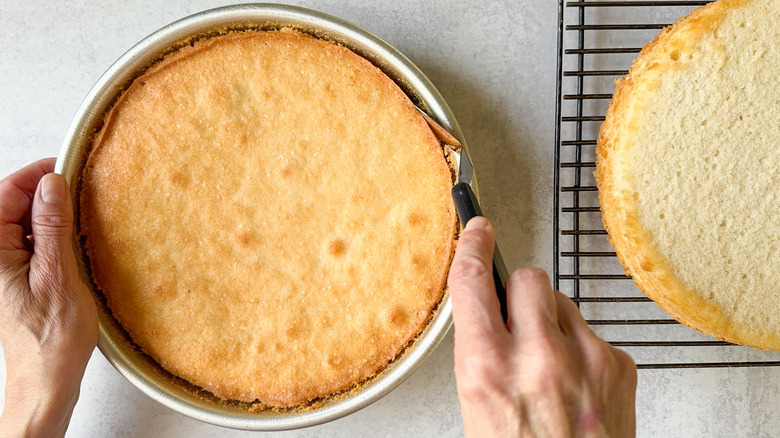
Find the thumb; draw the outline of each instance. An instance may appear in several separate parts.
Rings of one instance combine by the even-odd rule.
[[[60,174],[50,173],[43,176],[40,181],[33,202],[31,217],[31,225],[36,258],[45,264],[49,264],[47,271],[62,273],[61,269],[69,266],[61,263],[75,262],[72,252],[73,208],[68,191],[67,182]]]
[[[506,331],[501,314],[492,274],[492,260],[494,244],[494,232],[491,224],[484,217],[475,217],[469,221],[459,238],[449,273],[448,284],[452,299],[452,309],[457,344],[459,339],[478,339],[487,336],[491,337]]]

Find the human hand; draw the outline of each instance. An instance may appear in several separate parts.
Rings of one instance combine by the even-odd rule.
[[[452,300],[455,331],[455,373],[466,437],[635,437],[635,412],[636,368],[632,359],[624,352],[611,346],[593,333],[572,301],[560,292],[553,291],[546,273],[538,268],[519,269],[510,276],[506,288],[510,320],[504,325],[495,291],[491,268],[494,239],[493,229],[484,218],[478,217],[469,222],[460,237],[450,272],[448,282]]]
[[[66,182],[62,176],[52,173],[55,159],[45,159],[32,164],[0,181],[0,337],[5,357],[7,376],[4,411],[0,421],[0,436],[63,436],[79,393],[80,384],[86,365],[97,342],[97,314],[95,304],[88,290],[79,278],[72,246],[73,210]]]

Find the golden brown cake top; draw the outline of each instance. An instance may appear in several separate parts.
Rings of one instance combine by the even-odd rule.
[[[764,349],[780,349],[780,294],[776,292],[780,253],[775,249],[780,238],[780,218],[773,213],[780,197],[780,185],[777,180],[780,163],[775,152],[780,136],[777,125],[780,96],[780,85],[775,77],[780,64],[778,49],[780,9],[776,0],[721,0],[698,9],[661,34],[643,49],[627,76],[619,82],[598,139],[597,179],[603,220],[617,255],[640,289],[679,321],[718,338]]]
[[[226,399],[261,402],[268,407],[292,407],[352,387],[382,370],[422,330],[442,296],[455,238],[456,217],[450,196],[452,174],[438,141],[401,88],[372,64],[343,47],[292,31],[235,33],[202,41],[174,54],[134,81],[111,111],[84,168],[80,198],[80,219],[95,284],[103,293],[112,312],[137,345],[169,371]]]

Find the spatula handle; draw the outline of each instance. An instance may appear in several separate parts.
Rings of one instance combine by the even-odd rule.
[[[470,219],[476,216],[482,216],[482,212],[475,195],[469,184],[462,182],[455,185],[452,190],[452,197],[461,223],[464,227]],[[494,246],[493,259],[493,277],[496,291],[500,304],[502,316],[506,323],[508,316],[505,285],[506,281],[506,269],[497,244]]]

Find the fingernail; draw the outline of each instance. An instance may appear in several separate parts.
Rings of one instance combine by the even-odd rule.
[[[487,219],[481,216],[477,216],[469,220],[464,230],[484,229],[488,227],[489,223]]]
[[[64,183],[62,177],[56,174],[47,174],[42,178],[41,185],[41,198],[44,203],[60,203],[64,202],[66,193],[66,188]]]

